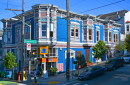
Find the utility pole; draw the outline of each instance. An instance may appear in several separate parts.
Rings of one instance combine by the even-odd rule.
[[[23,77],[24,65],[24,0],[22,2],[22,59],[21,66],[22,78],[21,78],[23,82]]]
[[[21,63],[21,67],[22,77],[21,78],[23,82],[23,77],[24,65],[24,0],[22,0],[22,10],[14,9],[9,9],[8,6],[8,1],[7,4],[7,8],[5,8],[6,10],[17,11],[22,11],[22,53],[21,60],[22,58],[21,62],[22,61]]]
[[[69,81],[69,77],[70,77],[69,73],[70,63],[70,28],[69,15],[69,0],[66,0],[66,4],[67,14],[67,56],[66,69],[66,77],[67,81]]]

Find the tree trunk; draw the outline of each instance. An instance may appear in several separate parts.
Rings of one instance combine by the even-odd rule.
[[[14,81],[14,68],[13,66],[12,73],[12,77]]]

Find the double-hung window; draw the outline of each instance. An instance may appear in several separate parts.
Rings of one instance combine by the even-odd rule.
[[[109,41],[108,40],[108,32],[106,31],[104,32],[105,42]]]
[[[89,34],[88,32],[89,38],[89,40],[92,40],[92,29],[88,29]]]
[[[129,31],[129,25],[126,25],[127,31],[128,33]]]
[[[7,33],[7,42],[11,42],[11,32],[9,30]]]
[[[47,24],[46,23],[42,23],[42,37],[46,37],[47,35]]]
[[[71,37],[74,37],[74,28],[71,28]]]
[[[38,21],[35,25],[35,38],[38,38],[39,32],[39,28]]]
[[[30,29],[31,28],[27,27],[25,29],[25,39],[30,39]]]
[[[99,34],[99,30],[97,30],[96,33],[96,41],[99,41],[100,37]]]
[[[118,43],[118,34],[114,34],[114,43]]]
[[[109,42],[112,42],[112,32],[109,32]]]
[[[6,32],[4,32],[4,42],[5,44],[7,39],[6,36]]]
[[[49,56],[51,56],[56,57],[57,55],[57,49],[55,48],[49,48]]]
[[[84,40],[87,40],[87,28],[84,28],[83,32],[84,34]]]

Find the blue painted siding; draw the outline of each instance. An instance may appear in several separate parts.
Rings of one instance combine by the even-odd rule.
[[[57,17],[57,41],[62,41],[67,42],[67,21],[66,20],[59,17]]]
[[[31,20],[31,39],[34,40],[34,26],[35,22],[34,24],[34,18],[29,19]]]
[[[61,51],[59,47],[58,50],[58,55],[59,55],[58,59],[58,63],[63,63],[63,71],[66,71],[66,62],[65,55],[65,51],[67,51],[67,48],[62,48],[62,49]],[[83,57],[85,61],[86,60],[86,56],[85,51],[87,49],[81,48],[70,48],[75,51],[75,56],[74,61],[76,61],[77,50],[78,51],[82,51],[82,59]],[[72,70],[72,67],[74,70],[76,65],[74,64],[72,62],[72,58],[70,58],[70,70]],[[91,52],[89,53],[91,54]],[[73,64],[73,68],[72,65]],[[90,56],[91,56],[92,55],[90,55]],[[91,60],[91,57],[90,58]]]
[[[98,26],[94,24],[94,36],[93,34],[94,38],[94,43],[96,43],[96,26]]]
[[[15,44],[15,25],[12,25],[12,44]]]
[[[100,40],[104,41],[104,35],[103,30],[103,26],[100,25]]]

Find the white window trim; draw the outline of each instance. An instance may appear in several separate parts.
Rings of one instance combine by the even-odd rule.
[[[112,35],[111,36],[111,41],[109,41],[109,32],[111,32],[111,34],[112,34],[112,30],[108,30],[108,42],[111,43],[113,39],[112,40]]]
[[[70,50],[70,54],[72,53],[74,53],[74,55],[72,56],[70,55],[70,59],[71,58],[73,57],[74,59],[75,57],[75,51],[71,49]],[[67,57],[66,53],[67,55],[67,49],[65,52],[65,60]]]
[[[92,28],[88,28],[87,26],[87,41],[93,41],[94,38],[93,33],[93,29]],[[89,29],[92,29],[92,40],[89,40]]]
[[[104,42],[108,42],[108,35],[109,35],[107,30],[102,31],[104,32],[104,36],[103,34],[104,38]],[[105,41],[105,32],[107,32],[107,41]]]
[[[113,37],[114,39],[114,34],[117,34],[117,39],[118,37],[117,42],[116,41],[116,35],[115,38],[115,42],[114,43],[118,43],[119,37],[117,32],[115,33],[113,33]]]

